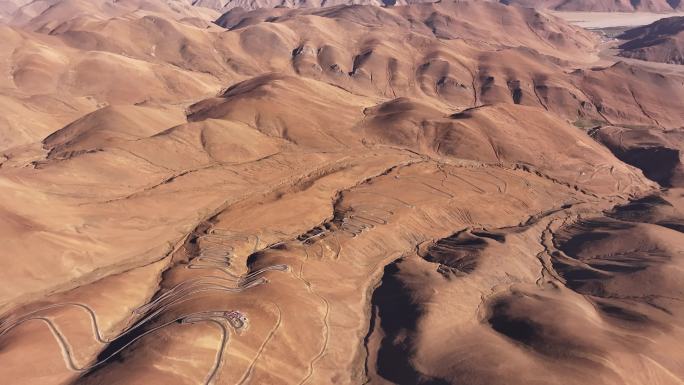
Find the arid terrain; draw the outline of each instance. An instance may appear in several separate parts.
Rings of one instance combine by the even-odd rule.
[[[684,3],[680,0],[499,0],[501,3],[543,9],[547,9],[559,11],[579,12],[656,12],[660,13],[684,10]]]
[[[668,17],[679,17],[684,16],[684,12],[680,11],[670,12],[601,12],[575,11],[563,11],[543,10],[555,16],[563,19],[570,23],[590,30],[611,29],[615,29],[622,28],[622,32],[627,29],[632,29],[638,27],[642,27]]]
[[[484,1],[404,4],[290,3],[163,0],[12,0],[0,2],[0,201],[0,383],[13,385],[102,384],[259,384],[682,385],[684,376],[684,66],[659,62],[660,56],[617,58],[613,41],[543,11]]]
[[[624,57],[629,57],[643,60],[675,64],[684,64],[684,16],[670,17],[656,21],[648,25],[628,30],[618,36],[620,40],[627,40],[618,47],[621,49],[620,55]]]

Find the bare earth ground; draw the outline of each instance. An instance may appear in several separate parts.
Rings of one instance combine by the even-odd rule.
[[[681,154],[684,137],[684,75],[677,67],[615,58],[605,49],[614,43],[538,11],[482,2],[419,4],[398,7],[348,6],[307,9],[234,10],[224,15],[177,1],[40,0],[13,4],[0,25],[0,104],[7,113],[0,117],[0,261],[0,380],[13,384],[626,384],[681,384],[684,380],[684,177]]]
[[[646,25],[667,18],[684,16],[684,13],[659,13],[637,12],[632,13],[612,12],[579,12],[557,11],[545,11],[555,16],[563,19],[574,25],[596,32],[602,36],[600,48],[599,61],[594,64],[607,65],[616,61],[623,61],[630,64],[651,69],[653,71],[665,74],[684,74],[684,67],[680,65],[653,61],[640,60],[628,57],[621,56],[619,47],[625,41],[615,38],[624,32],[635,27]]]
[[[632,27],[645,25],[664,18],[676,16],[683,16],[684,12],[650,13],[652,12],[581,12],[559,11],[546,11],[555,16],[561,18],[574,25],[588,29],[598,29],[620,27]]]

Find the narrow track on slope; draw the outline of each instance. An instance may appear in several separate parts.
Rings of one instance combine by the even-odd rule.
[[[145,326],[158,317],[170,307],[193,299],[195,294],[211,291],[238,293],[268,282],[262,275],[269,271],[285,271],[289,269],[286,264],[268,266],[237,278],[206,276],[181,282],[150,302],[135,309],[132,313],[143,316],[114,338],[104,337],[95,312],[87,305],[74,302],[68,302],[49,305],[29,312],[18,317],[9,317],[0,321],[0,339],[19,326],[30,321],[40,321],[46,324],[55,338],[61,350],[67,366],[71,370],[79,372],[88,372],[99,367],[137,341],[146,336],[175,323],[188,324],[209,321],[219,325],[223,332],[222,343],[214,366],[205,383],[209,385],[217,373],[228,336],[226,322],[235,330],[241,330],[247,326],[247,317],[237,310],[220,310],[196,312],[183,315],[149,329],[142,331]],[[58,328],[54,321],[41,313],[63,307],[75,307],[86,312],[92,327],[95,340],[102,344],[110,344],[99,355],[93,364],[80,366],[74,362],[72,350],[65,335]],[[124,341],[118,345],[116,341]]]
[[[260,346],[255,357],[252,361],[242,377],[238,383],[238,385],[242,385],[249,380],[256,366],[257,362],[263,353],[266,347],[273,337],[281,325],[282,319],[282,312],[280,308],[276,303],[272,303],[277,311],[277,319],[275,324],[265,339]]]

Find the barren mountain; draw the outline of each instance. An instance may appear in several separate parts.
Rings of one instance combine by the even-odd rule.
[[[225,12],[234,9],[250,10],[276,8],[319,8],[328,6],[345,5],[366,5],[381,6],[404,5],[423,2],[433,2],[428,0],[195,0],[191,3],[196,6],[210,8],[218,11]]]
[[[628,40],[619,46],[621,56],[651,61],[676,64],[684,64],[684,17],[672,17],[659,20],[649,25],[632,29],[625,32],[618,37],[618,39]]]
[[[679,0],[539,0],[479,0],[511,5],[517,5],[523,7],[561,11],[624,12],[668,12],[684,10],[684,4]],[[229,11],[233,9],[248,10],[279,8],[317,8],[341,5],[370,5],[388,7],[424,3],[439,3],[439,1],[431,0],[195,0],[191,3],[196,6],[208,8],[223,12]]]
[[[501,3],[541,9],[548,9],[560,11],[583,11],[606,12],[667,12],[684,10],[684,3],[679,0],[577,0],[500,0]]]
[[[600,37],[533,9],[486,2],[448,2],[394,6],[346,5],[244,10],[223,2],[193,4],[159,0],[39,1],[7,5],[0,32],[0,106],[0,234],[3,244],[0,296],[0,379],[13,384],[269,384],[680,384],[684,379],[684,261],[684,178],[681,153],[684,140],[684,75],[671,67],[666,73],[639,61],[599,61]],[[222,15],[197,5],[226,9]]]

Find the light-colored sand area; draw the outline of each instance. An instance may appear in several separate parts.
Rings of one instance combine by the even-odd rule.
[[[589,29],[611,28],[620,27],[630,27],[646,25],[666,17],[679,16],[684,16],[684,12],[668,13],[661,13],[639,12],[632,13],[628,12],[569,12],[547,11],[551,14],[567,21],[572,24]]]

